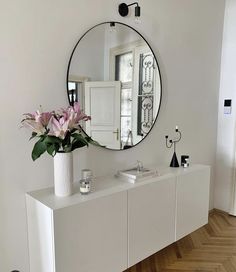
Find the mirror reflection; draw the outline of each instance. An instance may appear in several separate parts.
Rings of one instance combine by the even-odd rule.
[[[85,123],[83,126],[84,131],[96,141],[110,149],[120,150],[129,148],[139,143],[150,131],[155,121],[160,108],[161,96],[161,82],[159,68],[154,55],[151,49],[147,43],[138,32],[126,25],[119,23],[103,23],[94,27],[85,34],[78,42],[71,56],[68,68],[67,81],[68,96],[70,105],[79,100],[82,108],[86,114],[91,116],[91,121]]]

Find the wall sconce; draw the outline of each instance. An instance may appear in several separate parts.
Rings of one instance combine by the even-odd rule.
[[[128,5],[125,3],[121,3],[119,6],[118,10],[120,15],[123,17],[127,16],[129,12],[129,7],[135,5],[136,5],[135,10],[135,16],[136,18],[140,17],[141,11],[141,9],[137,2],[135,2],[133,3]]]

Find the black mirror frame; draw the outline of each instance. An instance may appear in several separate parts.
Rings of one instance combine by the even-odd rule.
[[[69,104],[70,104],[69,96],[68,83],[70,66],[74,53],[77,47],[80,42],[88,32],[97,27],[104,24],[109,24],[113,23],[122,25],[127,27],[131,29],[137,33],[146,43],[149,47],[155,59],[157,66],[159,74],[160,80],[160,102],[159,106],[155,119],[151,128],[148,132],[144,138],[137,143],[133,145],[130,149],[136,146],[142,142],[149,134],[153,128],[156,123],[160,111],[162,100],[162,78],[160,70],[160,67],[156,57],[151,47],[147,41],[143,36],[143,35],[138,32],[137,30],[130,26],[121,22],[113,21],[106,21],[108,22],[103,22],[96,25],[87,30],[81,37],[75,45],[72,51],[69,61],[67,69],[66,84],[67,93]],[[100,147],[113,151],[123,151],[128,149],[114,149],[102,146]],[[85,131],[83,129],[83,132],[87,135]]]

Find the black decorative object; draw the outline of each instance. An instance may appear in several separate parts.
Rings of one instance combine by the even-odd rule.
[[[115,27],[115,22],[110,22],[110,27]]]
[[[136,5],[135,10],[135,17],[140,17],[141,13],[141,9],[137,2],[135,2],[133,3],[128,5],[125,3],[121,3],[118,8],[119,14],[123,17],[127,16],[129,12],[129,7],[133,5]]]
[[[170,167],[179,167],[179,164],[176,153],[176,143],[180,141],[182,136],[181,132],[179,131],[177,126],[176,125],[175,132],[177,132],[179,134],[178,138],[172,139],[174,140],[169,140],[169,146],[168,143],[168,138],[169,136],[167,135],[165,136],[166,140],[166,146],[167,148],[171,148],[174,144],[174,151],[170,165]]]
[[[189,155],[181,155],[181,166],[184,166],[185,162],[186,164],[186,159],[189,160]]]
[[[177,158],[176,153],[175,151],[172,157],[171,164],[170,162],[170,167],[179,167],[178,159]]]

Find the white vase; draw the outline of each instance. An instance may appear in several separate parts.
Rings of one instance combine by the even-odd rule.
[[[62,197],[69,196],[72,194],[73,184],[73,157],[72,152],[68,152],[70,153],[57,153],[54,157],[54,191],[56,196]]]

